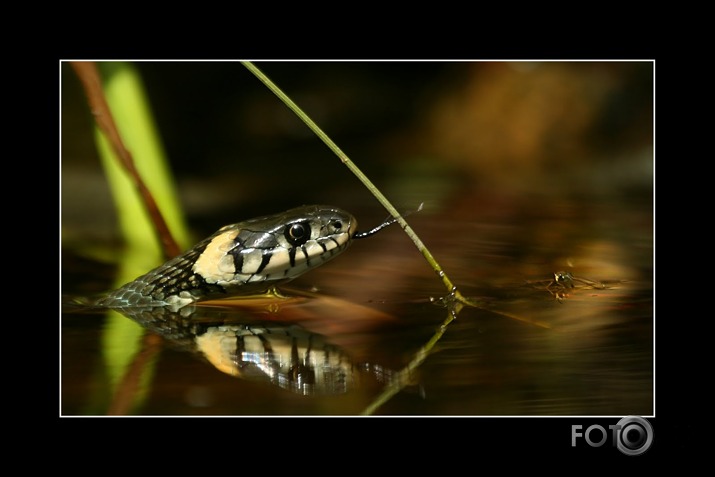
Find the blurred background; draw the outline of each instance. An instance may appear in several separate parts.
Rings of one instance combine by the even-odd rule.
[[[255,63],[317,123],[400,210],[424,209],[407,219],[463,294],[483,299],[484,309],[466,310],[446,334],[439,352],[428,359],[418,376],[423,390],[398,396],[381,410],[387,414],[532,415],[536,414],[645,415],[653,413],[653,290],[654,66],[652,61],[584,62],[259,62]],[[309,203],[332,204],[353,212],[364,230],[379,224],[388,214],[321,141],[239,62],[137,62],[192,233],[199,239],[227,224]],[[336,333],[338,341],[354,344],[357,354],[399,369],[444,318],[442,309],[424,303],[445,293],[441,282],[398,227],[392,227],[369,239],[355,244],[342,257],[296,280],[294,285],[379,311],[379,318],[348,317],[362,327],[334,331],[335,316],[309,320],[320,334]],[[61,204],[63,293],[94,293],[109,290],[121,248],[111,197],[96,152],[91,118],[80,84],[68,63],[61,66]],[[216,373],[215,381],[200,383],[213,405],[196,407],[186,396],[198,384],[186,381],[184,391],[166,391],[161,380],[207,365],[168,351],[161,359],[173,365],[160,373],[143,413],[210,414],[353,414],[371,397],[361,392],[352,401],[323,399],[310,403],[285,397],[284,390],[265,388]],[[63,408],[69,414],[89,412],[87,395],[99,384],[91,356],[98,359],[102,319],[63,317]],[[603,290],[574,290],[564,301],[530,283],[548,284],[558,270],[616,286]],[[264,397],[260,402],[234,399],[247,386]],[[548,329],[508,319],[498,312],[548,324]]]

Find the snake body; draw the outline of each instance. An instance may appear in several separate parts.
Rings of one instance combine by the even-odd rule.
[[[96,301],[94,306],[114,308],[167,306],[175,310],[202,300],[266,290],[270,287],[291,280],[337,256],[347,248],[352,239],[367,235],[356,234],[357,221],[351,214],[334,206],[312,205],[291,209],[281,213],[252,219],[225,226],[187,251]]]

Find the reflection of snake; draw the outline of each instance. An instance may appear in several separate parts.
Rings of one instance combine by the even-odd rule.
[[[333,258],[346,249],[353,238],[361,238],[370,235],[389,223],[365,233],[356,233],[356,220],[351,214],[335,207],[314,205],[295,208],[278,214],[253,219],[225,226],[186,252],[96,301],[94,306],[115,308],[168,306],[177,309],[203,299],[226,297],[231,294],[264,291],[274,285],[291,280]]]
[[[376,363],[356,362],[340,347],[331,343],[328,338],[295,324],[288,324],[272,320],[268,322],[248,309],[211,307],[187,306],[178,310],[172,310],[168,307],[124,307],[116,310],[150,331],[164,338],[172,348],[201,356],[220,371],[232,376],[252,381],[268,383],[301,395],[332,395],[345,393],[355,388],[367,385],[374,380],[388,384],[393,377],[392,371]]]

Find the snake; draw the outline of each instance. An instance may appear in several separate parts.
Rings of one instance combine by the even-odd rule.
[[[346,250],[353,240],[367,237],[394,223],[397,219],[391,219],[366,232],[357,232],[357,221],[352,214],[335,206],[325,205],[305,205],[274,214],[255,218],[224,226],[188,250],[95,301],[93,306],[104,308],[165,307],[176,310],[203,300],[262,292],[291,280],[331,260]]]

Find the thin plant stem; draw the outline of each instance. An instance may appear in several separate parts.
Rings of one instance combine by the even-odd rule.
[[[241,63],[262,82],[285,104],[328,146],[349,169],[366,187],[373,195],[397,221],[441,280],[448,291],[458,301],[471,306],[470,301],[462,296],[432,254],[398,211],[370,180],[307,114],[299,107],[259,69],[251,62],[245,61]]]
[[[437,300],[437,304],[442,304],[447,308],[448,314],[446,319],[426,344],[416,352],[409,364],[397,373],[396,378],[385,389],[361,414],[370,415],[407,385],[415,369],[422,364],[446,331],[449,324],[456,319],[463,306],[477,306],[476,302],[462,295],[418,236],[408,224],[404,218],[372,182],[306,113],[299,107],[262,72],[251,62],[245,61],[241,63],[250,71],[305,123],[339,158],[396,220],[441,280],[448,291],[447,295]]]

